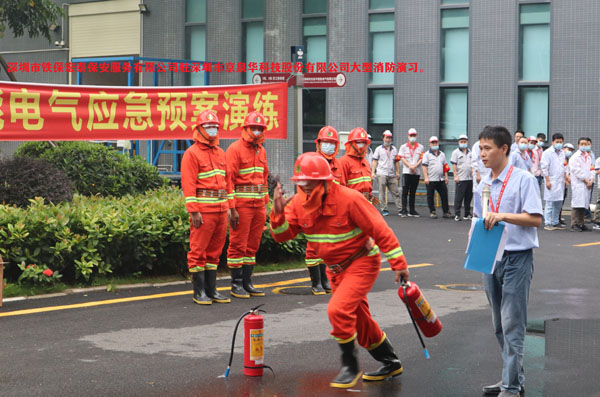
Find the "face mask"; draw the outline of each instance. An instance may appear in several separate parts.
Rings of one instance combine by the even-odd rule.
[[[528,144],[528,148],[529,150],[533,150],[535,148],[535,144]]]
[[[561,150],[563,148],[563,144],[561,143],[557,143],[553,145],[556,150]]]
[[[210,137],[214,137],[217,136],[218,130],[218,128],[216,127],[208,127],[210,128],[205,128],[205,130]]]
[[[336,145],[335,143],[323,142],[322,142],[320,146],[320,150],[325,154],[330,155],[334,153],[335,151]]]
[[[524,144],[519,144],[519,149],[522,151],[526,150],[528,146],[529,145],[522,143]]]
[[[439,150],[439,145],[434,145],[436,146],[431,146],[431,149],[435,151]]]
[[[581,146],[580,149],[581,151],[586,152],[590,151],[590,147],[588,146]]]
[[[361,148],[365,147],[365,143],[358,143],[356,144],[357,148]]]
[[[263,130],[251,130],[251,132],[252,132],[254,136],[258,136],[261,135],[262,131]]]
[[[384,144],[387,148],[388,147],[391,145],[391,142],[389,143],[384,142]]]
[[[468,144],[462,143],[460,145],[459,143],[459,148],[462,149],[466,149],[468,146]]]
[[[416,137],[409,137],[409,142],[411,143],[415,143],[417,139]]]
[[[565,152],[565,155],[567,159],[571,157],[573,153],[573,152],[569,150]]]
[[[542,147],[543,147],[544,143],[545,142],[539,141],[537,142],[537,146]]]

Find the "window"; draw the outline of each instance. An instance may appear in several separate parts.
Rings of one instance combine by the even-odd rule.
[[[264,61],[264,16],[265,11],[264,0],[242,0],[242,23],[243,27],[242,50],[242,61],[247,64],[254,63],[259,64]],[[247,85],[252,83],[253,72],[249,71],[245,73],[244,81]]]
[[[526,135],[535,135],[541,132],[548,136],[548,86],[521,86],[519,89],[519,107],[518,128],[526,133]]]
[[[519,69],[518,108],[518,128],[522,130],[528,135],[534,135],[541,132],[548,134],[548,116],[550,61],[550,5],[546,4],[524,4],[520,6]]]
[[[385,89],[368,89],[368,120],[367,131],[372,137],[373,147],[375,147],[382,143],[382,133],[386,130],[393,130],[393,88]]]
[[[394,62],[394,13],[374,13],[369,15],[369,47],[370,51],[369,56],[369,60],[373,65],[374,69],[377,62],[378,63]],[[394,85],[394,73],[390,72],[386,73],[377,72],[370,75],[370,83],[381,85]]]
[[[520,39],[519,76],[521,81],[549,81],[550,67],[550,15],[549,4],[526,4],[521,6],[520,13]]]
[[[202,61],[206,60],[206,0],[186,0],[186,22],[185,26],[186,38],[186,57],[189,59]],[[188,74],[188,84],[193,85],[205,85],[205,72],[194,72]]]
[[[440,93],[441,103],[440,126],[440,139],[455,141],[459,135],[467,133],[467,88],[442,88]]]
[[[317,150],[314,141],[317,138],[318,132],[322,127],[326,125],[326,89],[303,89],[303,152],[313,151]]]
[[[467,83],[469,78],[469,8],[461,8],[459,9],[446,9],[442,10],[442,55],[441,53],[442,65],[441,69],[442,73],[441,78],[443,82],[456,82]]]
[[[389,9],[394,9],[395,7],[395,0],[369,0],[369,8],[370,10]]]
[[[303,41],[306,54],[306,61],[310,63],[325,62],[327,61],[327,40],[326,31],[327,29],[325,17],[320,17],[316,18],[303,18]]]
[[[449,5],[462,4],[469,3],[470,0],[442,0],[442,5]]]
[[[325,14],[327,11],[327,0],[304,0],[303,5],[303,13],[306,14]]]

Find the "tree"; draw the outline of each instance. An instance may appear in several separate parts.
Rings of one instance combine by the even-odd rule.
[[[27,31],[30,37],[36,37],[40,35],[51,41],[50,30],[50,25],[58,20],[63,14],[63,10],[51,0],[0,0],[0,38],[4,37],[6,26],[9,27],[15,37],[20,37]]]

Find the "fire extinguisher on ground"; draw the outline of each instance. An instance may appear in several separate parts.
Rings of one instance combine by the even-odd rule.
[[[244,319],[244,375],[249,376],[262,376],[264,372],[264,368],[268,368],[273,372],[272,368],[264,364],[264,317],[259,313],[266,311],[258,309],[264,305],[259,305],[244,313],[239,319],[234,329],[230,356],[227,368],[223,377],[227,378],[229,374],[232,362],[237,332],[240,322]]]
[[[410,317],[423,347],[426,358],[430,357],[427,349],[420,334],[419,329],[425,336],[430,338],[435,336],[441,332],[442,328],[442,323],[433,310],[425,297],[420,290],[416,283],[412,282],[405,282],[402,279],[402,284],[398,291],[399,296],[405,304]]]

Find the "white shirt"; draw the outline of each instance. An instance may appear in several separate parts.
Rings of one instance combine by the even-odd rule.
[[[598,157],[595,162],[595,170],[598,171],[600,170],[600,157]],[[600,174],[598,174],[597,179],[598,180],[597,184],[599,189],[600,189]]]
[[[445,164],[447,163],[445,155],[442,151],[438,150],[437,157],[432,150],[428,150],[423,156],[423,160],[422,165],[427,167],[427,172],[429,181],[435,182],[444,180],[444,174],[443,169]]]
[[[472,175],[471,162],[471,151],[467,148],[465,152],[459,148],[456,148],[452,153],[450,162],[456,165],[457,170],[457,174],[459,181],[467,181],[473,179]]]
[[[565,166],[565,154],[563,150],[557,150],[552,146],[543,152],[540,163],[540,167],[542,171],[542,176],[549,177],[552,189],[548,190],[544,180],[544,201],[562,201],[564,197],[565,181],[564,182]]]
[[[395,146],[391,145],[387,148],[383,145],[379,145],[375,150],[372,159],[378,162],[377,164],[376,175],[387,176],[396,176],[395,168],[396,158],[398,154],[398,150]]]
[[[578,150],[572,155],[569,161],[569,166],[571,178],[572,204],[572,208],[588,208],[590,201],[590,190],[592,189],[587,188],[586,181],[593,179],[592,168],[593,168],[591,155]]]
[[[401,146],[399,152],[399,157],[407,160],[410,165],[416,165],[423,156],[425,150],[423,146],[416,142],[414,144],[406,143]],[[411,174],[410,168],[403,164],[403,174]],[[414,175],[420,175],[420,167],[418,167],[414,170],[416,171]]]

